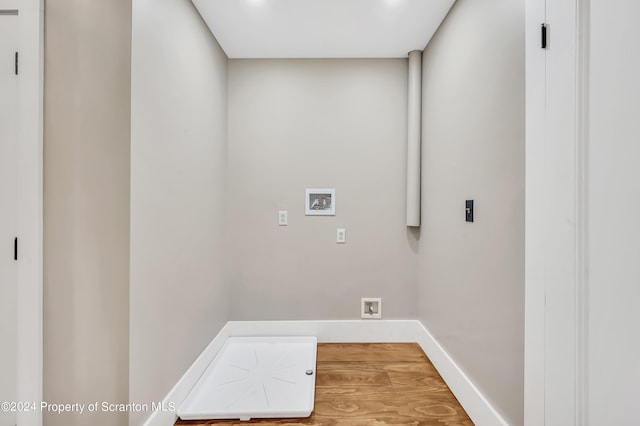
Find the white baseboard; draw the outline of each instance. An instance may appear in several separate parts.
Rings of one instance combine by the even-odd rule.
[[[227,323],[189,368],[167,395],[162,402],[162,407],[171,407],[176,409],[164,411],[154,411],[150,416],[143,424],[145,426],[173,426],[178,418],[176,414],[177,409],[187,397],[190,392],[222,347],[229,336],[228,329],[229,323]]]
[[[372,342],[388,343],[397,342],[417,342],[438,371],[475,424],[479,426],[507,426],[508,424],[492,406],[473,383],[420,322],[416,320],[346,320],[344,321],[229,321],[163,400],[164,406],[174,405],[179,407],[216,355],[228,337],[255,336],[316,336],[319,343]],[[143,426],[173,426],[177,418],[175,412],[156,411],[149,417]]]
[[[423,350],[465,410],[475,425],[482,426],[508,426],[508,424],[489,402],[475,385],[426,328],[419,321],[415,321],[420,330],[417,334],[417,342]]]
[[[297,336],[304,335],[315,336],[319,343],[373,342],[414,342],[416,335],[416,320],[337,320],[335,321],[230,321],[227,325],[230,336]]]

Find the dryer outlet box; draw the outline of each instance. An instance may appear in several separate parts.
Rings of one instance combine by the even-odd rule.
[[[382,319],[382,298],[361,298],[361,318],[366,319]]]

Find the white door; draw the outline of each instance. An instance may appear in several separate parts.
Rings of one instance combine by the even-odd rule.
[[[527,278],[525,352],[526,425],[613,425],[628,426],[640,424],[637,413],[640,377],[640,309],[640,222],[636,219],[640,206],[640,123],[640,51],[637,46],[640,35],[637,19],[640,14],[640,2],[625,0],[528,0],[527,91]],[[542,22],[548,22],[550,31],[547,50],[540,50]]]
[[[16,402],[16,391],[17,293],[17,263],[14,257],[14,240],[17,236],[17,150],[18,108],[17,100],[18,78],[15,72],[15,53],[18,49],[18,16],[1,13],[0,18],[0,403],[4,403],[0,410],[0,426],[15,426],[17,414],[7,409],[5,402]]]
[[[525,321],[525,426],[586,425],[580,416],[582,402],[579,390],[584,379],[580,332],[582,325],[583,248],[582,227],[584,223],[582,166],[583,152],[578,126],[579,105],[582,101],[578,96],[580,79],[578,59],[583,59],[577,35],[579,23],[577,4],[584,5],[588,0],[527,0],[526,88],[527,134],[526,148]]]

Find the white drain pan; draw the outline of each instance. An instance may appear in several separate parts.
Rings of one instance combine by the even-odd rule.
[[[232,337],[227,340],[221,350],[178,410],[178,416],[184,420],[229,419],[249,420],[253,418],[299,418],[311,416],[314,406],[316,357],[317,341],[316,337]]]

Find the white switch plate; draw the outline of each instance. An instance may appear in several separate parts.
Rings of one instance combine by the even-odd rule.
[[[279,211],[278,214],[278,225],[281,226],[287,226],[288,224],[288,212],[286,211]]]
[[[336,238],[336,242],[339,243],[343,244],[346,243],[346,230],[342,228],[338,228],[337,231]]]

